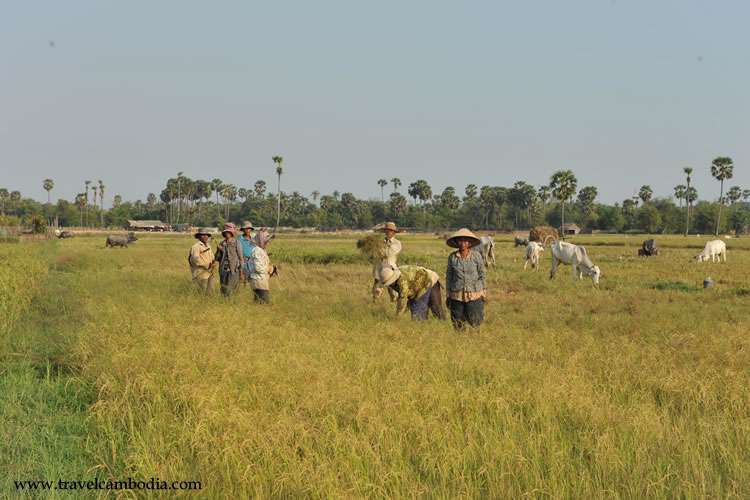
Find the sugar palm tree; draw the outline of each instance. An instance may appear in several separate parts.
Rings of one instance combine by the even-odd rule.
[[[394,188],[394,192],[398,192],[399,187],[402,185],[402,181],[399,178],[395,177],[390,181]]]
[[[727,157],[718,157],[713,160],[711,168],[711,175],[716,179],[720,181],[720,187],[719,208],[715,230],[715,235],[718,235],[721,216],[722,207],[724,203],[723,196],[723,184],[724,180],[733,178],[733,162],[731,158]]]
[[[320,195],[320,193],[318,190],[314,190],[313,192],[312,190],[311,197],[312,197],[314,202],[316,202]]]
[[[105,186],[102,180],[100,179],[97,181],[99,186],[100,210],[101,208],[100,215],[100,221],[102,228],[104,225],[104,208],[103,203],[105,190]]]
[[[652,188],[648,185],[643,185],[640,189],[638,195],[638,196],[642,201],[644,205],[649,202],[652,198],[653,194],[653,192]]]
[[[91,188],[92,192],[93,204],[94,209],[98,208],[97,207],[97,189],[98,191],[97,185],[93,185]],[[96,222],[92,223],[92,226],[96,224],[94,223]],[[95,219],[95,215],[94,213],[94,217]]]
[[[681,184],[674,187],[674,195],[677,200],[678,200],[679,208],[682,208],[682,200],[685,198],[686,194],[686,186]]]
[[[692,203],[691,203],[689,195],[691,188],[690,184],[691,182],[691,176],[693,172],[693,168],[689,167],[684,167],[683,171],[686,175],[686,185],[687,183],[686,192],[686,219],[685,236],[687,236],[689,232],[690,222],[690,215]]]
[[[381,189],[381,201],[384,202],[384,188],[388,183],[389,182],[385,179],[380,178],[377,182]]]
[[[748,202],[750,199],[750,189],[746,189],[742,191],[742,198],[744,202]]]
[[[86,180],[85,183],[85,198],[86,202],[85,207],[85,223],[87,227],[88,225],[88,209],[89,191],[89,187],[92,182],[91,180]]]
[[[283,157],[278,155],[272,157],[272,160],[276,166],[277,182],[277,215],[276,226],[274,232],[279,229],[278,228],[280,220],[280,207],[281,203],[280,188],[280,179],[283,172]]]
[[[220,203],[219,198],[222,188],[223,183],[221,179],[216,178],[211,181],[211,187],[213,191],[214,191],[216,195],[217,217],[220,215]]]
[[[85,193],[78,193],[75,198],[75,204],[78,206],[80,215],[80,226],[83,227],[83,215],[87,202],[87,197]]]
[[[728,190],[727,194],[727,198],[731,204],[736,204],[742,197],[742,189],[738,186],[733,186]]]
[[[50,196],[51,191],[54,187],[54,181],[49,178],[43,180],[43,188],[47,193],[48,200],[47,207],[49,223],[51,225],[52,221],[51,214],[51,194]]]
[[[182,200],[181,185],[183,177],[183,172],[181,171],[177,173],[177,195],[178,199],[177,212],[177,223],[180,223],[181,212]]]
[[[570,199],[575,194],[577,186],[577,180],[572,171],[570,170],[557,170],[551,177],[549,185],[552,191],[552,195],[561,203],[561,220],[562,236],[564,240],[565,208],[565,201]]]

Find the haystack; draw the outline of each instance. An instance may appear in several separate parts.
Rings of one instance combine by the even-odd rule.
[[[531,229],[529,237],[529,241],[536,241],[542,243],[543,245],[556,240],[560,238],[556,229],[550,226],[538,226]]]

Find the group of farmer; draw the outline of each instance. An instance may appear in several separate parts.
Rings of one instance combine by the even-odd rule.
[[[205,294],[212,293],[217,273],[219,277],[221,292],[224,296],[230,296],[237,292],[241,283],[249,284],[253,293],[254,301],[260,303],[268,303],[270,299],[269,285],[270,277],[277,274],[277,268],[271,264],[266,249],[272,238],[265,229],[252,233],[255,229],[250,222],[246,221],[238,228],[232,223],[225,224],[221,233],[223,240],[219,243],[215,254],[209,243],[213,230],[209,228],[202,228],[193,235],[199,240],[191,247],[189,259],[193,280],[197,287]]]
[[[426,320],[429,311],[440,320],[445,318],[441,293],[442,286],[438,275],[435,271],[421,266],[411,265],[398,266],[397,259],[402,247],[401,242],[394,237],[399,231],[394,222],[388,222],[383,225],[384,239],[382,246],[382,259],[373,266],[373,298],[378,299],[386,289],[392,301],[397,301],[396,309],[399,314],[409,308],[413,320]],[[469,230],[464,228],[457,231],[448,237],[446,245],[458,249],[449,255],[445,277],[446,303],[455,330],[463,330],[467,323],[473,327],[479,327],[484,318],[484,304],[486,296],[486,277],[484,261],[481,254],[472,248],[480,244],[480,239]]]

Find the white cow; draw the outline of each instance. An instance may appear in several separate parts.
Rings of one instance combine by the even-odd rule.
[[[559,263],[572,265],[573,279],[581,279],[584,273],[591,278],[595,286],[598,286],[601,273],[599,267],[593,264],[584,247],[571,244],[563,241],[557,240],[551,244],[552,264],[550,275],[550,279],[554,278]]]
[[[496,261],[494,251],[494,239],[490,236],[482,236],[480,239],[480,244],[478,247],[482,255],[485,267],[496,266]]]
[[[538,242],[532,241],[527,244],[525,251],[525,255],[524,270],[526,270],[528,264],[531,263],[532,269],[538,270],[538,268],[540,253],[544,251],[544,248],[542,244]]]
[[[723,256],[723,261],[726,262],[726,257],[727,251],[725,242],[721,240],[713,240],[708,242],[707,242],[702,252],[695,256],[695,259],[700,262],[706,261],[710,258],[712,262],[721,261]]]

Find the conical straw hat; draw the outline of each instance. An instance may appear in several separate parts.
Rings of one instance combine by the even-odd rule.
[[[466,238],[471,240],[470,246],[473,247],[479,245],[482,241],[467,228],[462,228],[450,235],[446,242],[448,246],[458,248],[457,239],[460,238]]]

